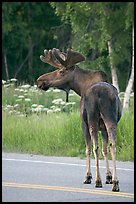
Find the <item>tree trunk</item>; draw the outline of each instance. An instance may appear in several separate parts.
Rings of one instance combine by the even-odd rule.
[[[32,66],[33,62],[33,50],[32,39],[30,35],[29,37],[29,54],[28,63],[29,77],[30,83],[33,79],[32,74],[33,74],[33,70]]]
[[[133,25],[132,36],[132,68],[129,80],[125,91],[124,98],[123,106],[123,110],[126,110],[124,111],[128,110],[129,106],[129,102],[130,96],[132,90],[134,79],[134,27]]]
[[[108,44],[109,56],[110,60],[111,72],[112,79],[112,83],[117,89],[119,94],[119,88],[117,75],[116,68],[114,65],[113,60],[112,54],[113,54],[112,44],[111,40],[108,40]]]
[[[19,67],[15,73],[14,78],[16,78],[19,73],[24,65],[27,61],[29,57],[29,54],[31,53],[28,53],[24,60]]]
[[[32,67],[33,61],[33,50],[32,37],[30,33],[28,40],[28,47],[29,51],[30,55],[29,53],[28,63],[28,67],[29,75],[28,74],[29,83],[31,83],[33,79],[32,75],[33,71]],[[28,22],[31,27],[32,21],[32,7],[30,2],[28,9]]]
[[[7,57],[6,52],[4,52],[4,61],[6,74],[6,79],[9,80],[9,74],[8,70]]]

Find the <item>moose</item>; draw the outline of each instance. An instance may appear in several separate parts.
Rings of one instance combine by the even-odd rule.
[[[78,63],[85,60],[85,57],[80,53],[68,48],[66,53],[60,51],[59,49],[54,48],[51,50],[44,50],[44,55],[40,56],[41,61],[49,64],[57,68],[57,70],[41,75],[37,80],[37,84],[38,88],[47,91],[51,87],[57,88],[63,90],[68,93],[70,90],[74,90],[81,98],[80,103],[80,112],[82,123],[82,129],[85,141],[86,149],[86,176],[83,184],[91,184],[92,177],[91,170],[91,158],[90,160],[91,152],[91,140],[93,144],[93,150],[95,158],[96,166],[96,172],[95,187],[102,188],[102,182],[99,170],[99,162],[98,139],[98,131],[101,131],[102,141],[102,151],[106,164],[106,184],[112,184],[112,191],[119,192],[119,182],[116,175],[116,131],[118,122],[121,117],[121,103],[118,94],[117,89],[111,84],[107,82],[107,76],[105,72],[101,71],[94,71],[81,69],[77,64]],[[112,168],[112,174],[109,168],[108,157],[108,140],[110,143],[110,150],[112,158],[113,167]]]

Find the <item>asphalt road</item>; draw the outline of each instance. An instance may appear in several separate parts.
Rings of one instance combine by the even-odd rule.
[[[103,188],[99,189],[95,187],[95,162],[96,161],[92,160],[92,168],[93,179],[92,184],[82,184],[85,176],[86,167],[85,163],[86,163],[85,159],[80,159],[76,157],[52,157],[33,155],[26,154],[6,153],[2,153],[2,202],[134,202],[134,162],[117,162],[117,173],[120,184],[120,192],[112,192],[111,190],[112,184],[105,184],[105,163],[102,159],[100,162],[100,171],[102,179],[103,184]],[[110,160],[110,166],[112,166],[112,162]]]

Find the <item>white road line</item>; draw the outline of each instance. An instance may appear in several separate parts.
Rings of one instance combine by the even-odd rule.
[[[87,166],[83,164],[68,163],[56,162],[43,161],[35,160],[28,160],[24,159],[26,160],[22,159],[16,159],[2,158],[2,160],[6,161],[10,161],[23,162],[38,163],[49,164],[62,165],[77,166]],[[124,168],[116,168],[119,170],[130,171],[134,171],[134,169]],[[100,168],[106,168],[104,166],[100,166]],[[94,168],[96,167],[94,166],[90,166]]]

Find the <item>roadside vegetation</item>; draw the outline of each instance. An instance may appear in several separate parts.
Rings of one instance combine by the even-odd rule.
[[[60,156],[78,156],[81,158],[85,158],[85,145],[81,127],[80,112],[79,114],[80,97],[72,91],[70,92],[69,101],[67,104],[65,101],[65,93],[56,89],[50,89],[46,92],[38,90],[36,86],[31,86],[27,84],[21,85],[16,85],[17,83],[16,79],[12,79],[7,82],[2,80],[3,85],[2,88],[2,147],[3,151],[18,152],[28,153],[33,154],[38,154]],[[116,141],[117,145],[117,159],[125,161],[128,160],[133,161],[134,159],[134,97],[132,92],[130,99],[130,106],[129,110],[124,112],[120,121],[118,125],[117,132],[117,137]],[[101,137],[99,137],[99,141],[100,157],[102,160],[101,147]],[[124,93],[118,94],[123,102]],[[93,158],[93,152],[92,155]]]

